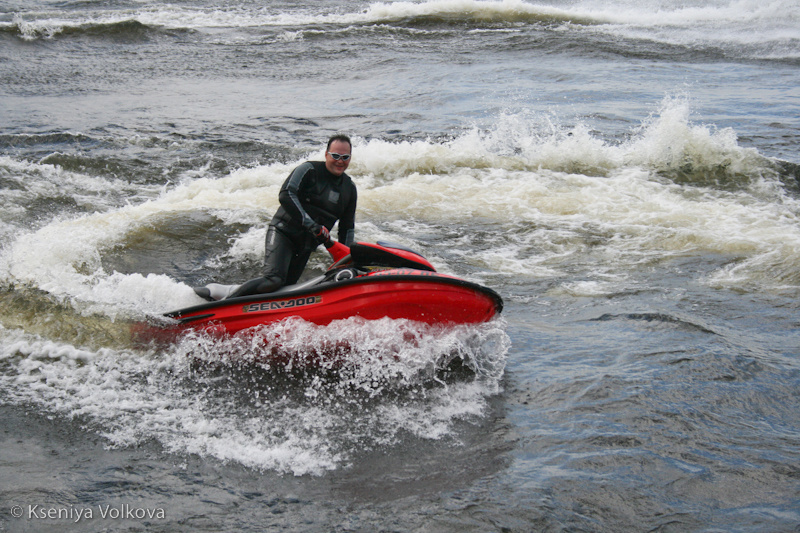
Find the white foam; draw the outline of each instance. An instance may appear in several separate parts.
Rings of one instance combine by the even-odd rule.
[[[793,251],[800,242],[798,202],[785,194],[767,160],[754,150],[739,146],[734,131],[692,123],[688,98],[667,97],[652,117],[647,117],[627,141],[616,145],[595,137],[582,123],[566,126],[555,115],[505,112],[488,130],[476,127],[447,142],[357,140],[350,172],[359,186],[358,240],[393,240],[426,252],[445,273],[460,264],[499,274],[540,277],[553,275],[569,257],[581,257],[591,245],[603,275],[655,258],[696,253],[742,256],[744,264],[714,279],[739,280],[750,271],[759,280],[769,279],[768,271],[777,265],[791,273],[798,260]],[[219,179],[187,175],[182,183],[157,193],[148,190],[149,200],[68,220],[55,220],[33,233],[18,234],[0,256],[0,273],[6,283],[30,285],[77,304],[80,309],[116,316],[119,312],[153,314],[198,302],[186,284],[160,276],[103,272],[102,254],[125,244],[128,236],[199,210],[212,213],[224,224],[244,224],[252,228],[236,237],[225,252],[205,266],[261,260],[266,222],[277,207],[278,188],[296,163],[237,170]],[[75,182],[77,196],[116,187],[113,181],[90,179],[49,166],[35,167],[43,182]],[[420,237],[445,228],[462,228],[446,253],[458,263],[443,262],[440,245],[430,249]],[[467,241],[473,228],[489,233],[501,231],[477,249]],[[783,273],[774,282],[782,287],[795,278]],[[7,169],[17,164],[4,159]]]
[[[59,297],[91,305],[94,312],[103,303],[107,314],[115,314],[122,308],[153,314],[158,314],[181,305],[198,302],[189,287],[163,276],[130,274],[126,276],[103,270],[101,260],[104,252],[124,243],[129,235],[184,213],[199,210],[214,211],[224,224],[242,223],[253,224],[260,222],[264,209],[275,209],[279,185],[289,171],[283,164],[253,169],[241,169],[221,179],[199,178],[187,181],[151,200],[69,220],[56,220],[32,233],[19,235],[3,254],[1,264],[7,282],[31,285]],[[116,187],[113,183],[105,183],[106,188]],[[246,245],[254,242],[245,238]]]
[[[478,250],[452,245],[453,253],[464,261],[510,275],[547,276],[570,256],[582,257],[591,244],[604,276],[624,265],[634,269],[642,262],[674,255],[705,253],[751,257],[745,265],[765,265],[754,270],[743,266],[735,272],[752,272],[762,283],[771,265],[786,263],[775,272],[797,272],[798,260],[793,251],[800,241],[799,203],[785,193],[769,161],[753,149],[741,147],[733,130],[692,123],[690,103],[687,97],[667,97],[657,112],[644,120],[627,142],[612,144],[595,137],[581,123],[567,128],[551,116],[529,116],[526,112],[504,114],[489,130],[473,129],[451,142],[439,143],[418,141],[391,144],[373,140],[360,148],[353,165],[372,187],[360,194],[360,208],[371,220],[402,216],[437,227],[462,222],[485,228],[503,228],[503,233]],[[777,276],[776,288],[795,278],[788,273]]]
[[[498,392],[509,344],[502,322],[470,330],[437,331],[402,322],[378,321],[366,324],[351,320],[322,328],[295,320],[262,331],[249,339],[236,338],[226,342],[199,336],[187,337],[176,350],[163,353],[79,348],[0,326],[0,359],[15,363],[0,378],[9,400],[36,405],[49,412],[77,418],[118,446],[133,446],[153,439],[174,454],[191,454],[294,475],[318,475],[347,465],[353,452],[395,442],[409,432],[418,439],[456,439],[458,425],[479,420],[485,413],[487,398]],[[351,346],[353,350],[337,354],[348,358],[332,379],[324,373],[296,374],[264,370],[268,361],[255,361],[253,347],[262,346],[255,354],[267,355],[277,335],[282,349],[319,349],[332,343]],[[431,372],[446,357],[463,357],[476,373],[476,379],[431,387],[436,375]],[[209,371],[191,366],[196,357],[221,365],[222,371]],[[219,378],[232,371],[233,388]],[[274,368],[285,368],[285,364],[272,363]]]

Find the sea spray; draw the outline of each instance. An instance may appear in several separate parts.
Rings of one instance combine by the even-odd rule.
[[[456,439],[462,425],[480,422],[491,397],[499,392],[510,342],[502,319],[468,332],[467,328],[438,329],[401,321],[361,321],[353,319],[322,327],[295,320],[224,341],[191,335],[170,350],[79,350],[67,344],[43,340],[18,330],[2,330],[3,359],[10,370],[1,380],[16,402],[25,402],[75,419],[104,437],[111,446],[126,447],[154,441],[175,455],[191,454],[253,468],[302,475],[317,475],[347,466],[354,453],[397,442],[410,432],[418,438],[440,440]],[[268,358],[276,351],[298,350],[294,358],[272,361]],[[314,366],[307,366],[311,353],[317,359]]]

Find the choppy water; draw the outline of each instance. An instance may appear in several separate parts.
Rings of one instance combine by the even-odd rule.
[[[800,529],[800,319],[800,170],[800,9],[790,1],[607,2],[602,0],[550,2],[444,0],[421,2],[100,2],[35,0],[0,4],[0,531],[140,531],[791,531]],[[481,327],[438,330],[404,322],[351,320],[322,328],[295,321],[221,344],[196,336],[169,348],[137,345],[130,340],[129,325],[196,302],[192,284],[253,277],[259,272],[266,223],[275,211],[279,186],[298,161],[321,157],[323,140],[338,130],[354,136],[353,176],[359,188],[357,239],[398,241],[424,253],[439,269],[493,287],[507,302],[501,319]],[[349,364],[332,371],[265,364],[277,342],[305,355],[330,346],[354,346]],[[309,275],[326,268],[321,252],[310,263]]]

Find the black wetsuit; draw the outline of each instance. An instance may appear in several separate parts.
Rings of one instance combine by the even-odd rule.
[[[303,271],[311,254],[319,244],[315,235],[321,225],[330,230],[338,220],[338,240],[348,246],[353,242],[357,194],[356,187],[346,173],[336,176],[328,171],[324,162],[305,162],[294,170],[284,183],[279,194],[280,206],[270,223],[266,238],[264,277],[251,280],[243,284],[228,297],[232,297],[271,292],[283,286],[296,283]]]

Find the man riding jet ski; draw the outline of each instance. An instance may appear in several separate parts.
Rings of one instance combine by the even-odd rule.
[[[339,221],[339,242],[348,246],[353,243],[357,190],[352,180],[345,172],[350,163],[352,148],[351,140],[346,135],[336,134],[328,140],[324,161],[307,161],[296,168],[285,181],[279,193],[280,206],[271,221],[266,236],[264,276],[250,280],[240,285],[224,285],[214,283],[194,289],[198,295],[209,301],[273,292],[281,287],[296,283],[304,270],[310,256],[319,244],[326,244],[330,238],[330,229]]]

